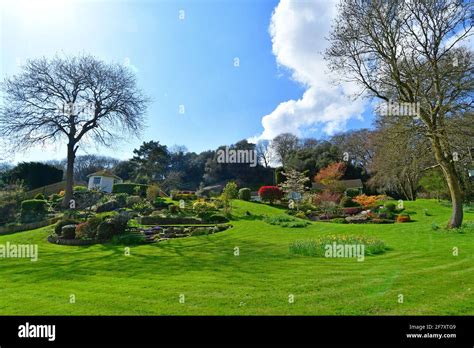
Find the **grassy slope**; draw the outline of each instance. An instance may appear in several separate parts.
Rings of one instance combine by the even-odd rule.
[[[348,225],[317,223],[303,229],[282,228],[269,225],[259,220],[244,219],[244,211],[249,210],[256,214],[280,213],[276,208],[238,201],[234,203],[236,215],[241,217],[231,230],[214,235],[179,239],[158,244],[132,247],[130,257],[124,256],[124,247],[104,245],[85,247],[57,246],[44,241],[52,227],[0,237],[0,243],[37,243],[39,247],[39,259],[36,263],[25,259],[0,259],[0,315],[162,315],[292,315],[376,315],[394,314],[427,315],[434,314],[449,315],[474,314],[474,232],[461,233],[431,230],[433,220],[441,225],[446,223],[451,210],[431,201],[420,200],[414,203],[406,202],[407,209],[416,211],[414,223],[385,225]],[[385,241],[393,250],[382,255],[367,257],[363,263],[353,259],[329,259],[290,255],[287,248],[293,240],[311,238],[334,233],[349,233],[375,236]],[[452,256],[452,247],[459,247],[459,257]],[[69,304],[70,293],[76,295],[76,304]],[[178,300],[180,294],[185,294],[186,303],[180,304]],[[404,304],[397,303],[398,294],[404,294]],[[433,216],[425,216],[421,208],[427,208]],[[466,213],[466,220],[474,220],[474,213]],[[240,247],[240,256],[234,256],[234,247]],[[289,294],[296,296],[293,304],[288,303]]]

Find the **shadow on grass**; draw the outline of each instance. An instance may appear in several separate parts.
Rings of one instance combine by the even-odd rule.
[[[234,217],[235,220],[254,221],[259,220],[263,220],[268,216],[261,214],[248,214],[238,217]]]

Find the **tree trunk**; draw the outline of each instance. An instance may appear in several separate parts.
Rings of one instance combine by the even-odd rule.
[[[463,219],[463,205],[462,192],[457,174],[454,168],[454,164],[449,163],[446,169],[443,168],[448,185],[450,193],[452,204],[452,215],[448,227],[453,228],[460,227],[462,223]]]
[[[70,202],[73,198],[74,173],[74,164],[76,152],[75,145],[73,142],[69,142],[67,146],[67,159],[66,180],[65,195],[62,203],[62,207],[67,209],[70,205]]]
[[[447,158],[441,149],[441,146],[438,139],[432,139],[432,143],[435,157],[442,170],[447,182],[450,193],[452,205],[452,214],[450,220],[448,224],[448,228],[456,228],[462,226],[463,216],[463,205],[462,192],[460,183],[458,175],[455,168],[454,163]]]

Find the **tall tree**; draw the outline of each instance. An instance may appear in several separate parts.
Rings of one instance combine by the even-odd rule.
[[[340,148],[342,152],[344,160],[356,166],[360,166],[367,174],[374,156],[374,132],[368,129],[360,129],[358,130],[353,130],[340,134],[336,135],[331,138],[331,142]]]
[[[288,158],[292,152],[298,149],[299,141],[298,137],[290,133],[282,133],[274,138],[272,141],[272,147],[276,155],[278,160],[280,161],[283,166],[286,166]]]
[[[166,145],[162,145],[157,141],[149,141],[142,144],[139,149],[135,149],[133,152],[135,156],[131,160],[137,164],[137,173],[152,181],[159,181],[164,179],[167,170],[169,166],[170,158],[170,154]]]
[[[118,163],[113,169],[113,173],[115,174],[124,180],[131,180],[134,178],[136,171],[137,167],[136,163],[130,160],[126,160]]]
[[[448,190],[442,172],[438,168],[434,168],[425,172],[423,176],[420,181],[420,186],[421,184],[423,190],[431,195],[434,195],[439,202],[441,196],[446,194]]]
[[[266,168],[270,167],[271,164],[274,158],[274,154],[272,149],[271,146],[271,142],[267,140],[262,140],[258,142],[257,143],[255,149],[257,154],[258,162]]]
[[[67,207],[73,194],[73,174],[76,155],[79,145],[91,142],[103,145],[110,145],[127,133],[138,134],[142,127],[148,101],[137,87],[135,76],[130,69],[122,65],[105,63],[91,56],[47,58],[29,60],[20,74],[6,79],[2,85],[4,94],[3,106],[0,111],[0,135],[11,141],[16,149],[26,149],[36,145],[43,145],[47,143],[54,143],[65,140],[67,147],[67,159],[66,186],[63,206]]]
[[[434,165],[434,158],[430,148],[430,144],[428,139],[418,134],[411,129],[409,121],[401,117],[397,125],[384,125],[374,133],[373,139],[375,151],[370,169],[372,176],[369,181],[369,185],[383,192],[408,200],[415,200],[420,180],[426,170]]]
[[[473,23],[468,1],[460,0],[419,0],[415,1],[403,0],[344,0],[340,3],[339,11],[330,36],[330,46],[325,55],[333,72],[340,73],[339,78],[357,83],[368,96],[375,97],[385,102],[405,103],[417,109],[416,113],[405,115],[411,119],[413,129],[429,139],[434,156],[446,179],[450,192],[452,204],[452,214],[448,227],[459,227],[463,221],[462,194],[459,174],[454,162],[452,147],[449,138],[449,119],[472,109],[473,104],[472,93],[474,85],[472,51],[460,46],[472,33]],[[394,121],[393,113],[388,112],[384,122]]]

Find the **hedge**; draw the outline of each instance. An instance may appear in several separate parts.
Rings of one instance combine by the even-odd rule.
[[[118,184],[114,184],[113,187],[112,192],[116,194],[119,193],[125,193],[131,195],[135,195],[137,194],[136,189],[138,186],[139,190],[139,195],[144,196],[146,196],[146,192],[149,186],[149,185],[133,183],[122,183]]]
[[[21,222],[25,223],[34,222],[42,220],[47,213],[47,208],[48,208],[46,200],[32,199],[30,200],[26,200],[21,203]]]

